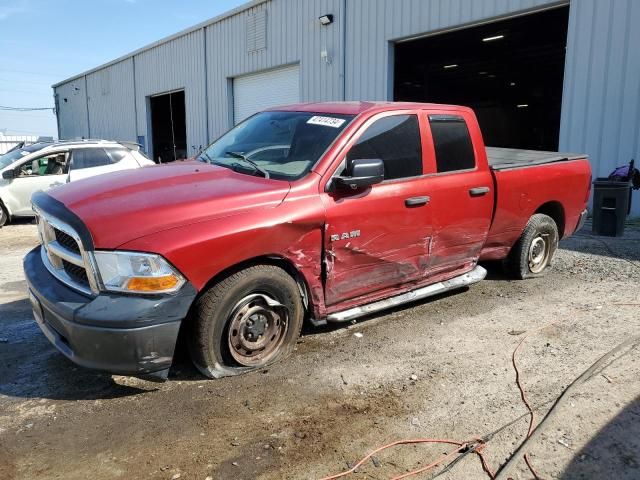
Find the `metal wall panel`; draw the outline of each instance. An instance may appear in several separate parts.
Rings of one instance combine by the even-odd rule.
[[[253,7],[221,21],[206,27],[210,135],[213,140],[232,125],[233,118],[232,81],[234,77],[296,63],[300,63],[300,95],[302,101],[315,101],[338,100],[343,98],[342,81],[342,63],[341,59],[342,43],[343,0],[273,0]],[[248,53],[246,42],[247,15],[253,15],[258,10],[266,10],[267,27],[266,48]],[[328,26],[322,26],[317,18],[324,14],[334,14],[334,23]],[[328,55],[328,63],[320,55],[324,49]]]
[[[57,97],[57,111],[59,130],[58,135],[59,139],[89,138],[85,77],[83,76],[55,88],[54,93]]]
[[[129,58],[123,61],[87,75],[88,102],[90,133],[91,137],[111,140],[136,141],[135,109],[133,59]]]
[[[147,147],[151,146],[148,101],[148,97],[170,91],[183,89],[185,93],[186,128],[188,152],[191,156],[199,146],[207,144],[205,73],[204,68],[204,37],[203,30],[198,30],[140,53],[134,57],[135,65],[135,79],[137,122],[138,135],[145,135]]]
[[[560,148],[564,150],[585,152],[590,155],[594,177],[607,176],[615,167],[626,163],[633,157],[640,165],[640,55],[637,50],[640,45],[640,2],[636,0],[573,0],[571,4],[560,139]],[[632,212],[633,216],[640,216],[640,195],[635,194]]]

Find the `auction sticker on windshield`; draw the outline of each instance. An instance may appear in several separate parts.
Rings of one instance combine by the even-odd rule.
[[[345,119],[336,118],[323,116],[312,116],[307,122],[307,124],[326,126],[335,128],[339,128],[345,123]]]

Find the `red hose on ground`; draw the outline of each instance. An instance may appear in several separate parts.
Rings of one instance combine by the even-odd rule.
[[[481,460],[483,470],[488,474],[492,480],[495,476],[489,467],[481,451],[485,444],[480,440],[476,440],[469,442],[460,442],[448,439],[435,439],[427,438],[425,439],[406,439],[393,442],[378,448],[369,453],[359,461],[350,469],[332,476],[325,477],[319,480],[334,480],[353,473],[369,459],[374,455],[379,452],[397,445],[423,443],[434,443],[455,445],[459,447],[444,455],[428,465],[394,477],[390,480],[400,480],[422,473],[435,467],[458,454],[462,453],[473,445],[480,444],[472,450],[478,455]]]
[[[457,449],[444,456],[439,459],[428,468],[432,468],[464,449],[467,444],[465,443],[447,439],[435,439],[426,438],[422,439],[406,439],[393,442],[378,448],[369,453],[358,462],[350,469],[335,475],[323,478],[320,480],[333,480],[348,475],[352,473],[374,455],[379,452],[397,445],[423,443],[437,443],[455,445],[459,447]],[[403,477],[395,477],[398,478],[405,478]]]

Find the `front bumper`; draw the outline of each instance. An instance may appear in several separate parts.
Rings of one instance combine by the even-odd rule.
[[[179,329],[196,295],[195,288],[188,282],[177,294],[162,296],[142,296],[102,293],[94,297],[83,295],[57,280],[46,268],[41,259],[39,246],[27,254],[24,260],[24,269],[35,319],[44,334],[55,347],[72,361],[82,366],[118,374],[133,375],[158,374],[165,377],[171,364]]]

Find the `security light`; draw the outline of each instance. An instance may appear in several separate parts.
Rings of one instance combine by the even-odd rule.
[[[526,108],[530,106],[527,104],[519,104],[518,103],[517,108]]]
[[[503,39],[504,37],[504,35],[498,35],[494,36],[488,37],[482,39],[483,42],[488,42]]]
[[[446,69],[450,69],[458,67],[458,65],[456,64],[451,64],[447,65],[444,65],[443,68]]]
[[[333,23],[333,18],[334,18],[332,14],[326,14],[328,15],[323,15],[319,17],[319,18],[321,25],[325,26],[329,25]]]

